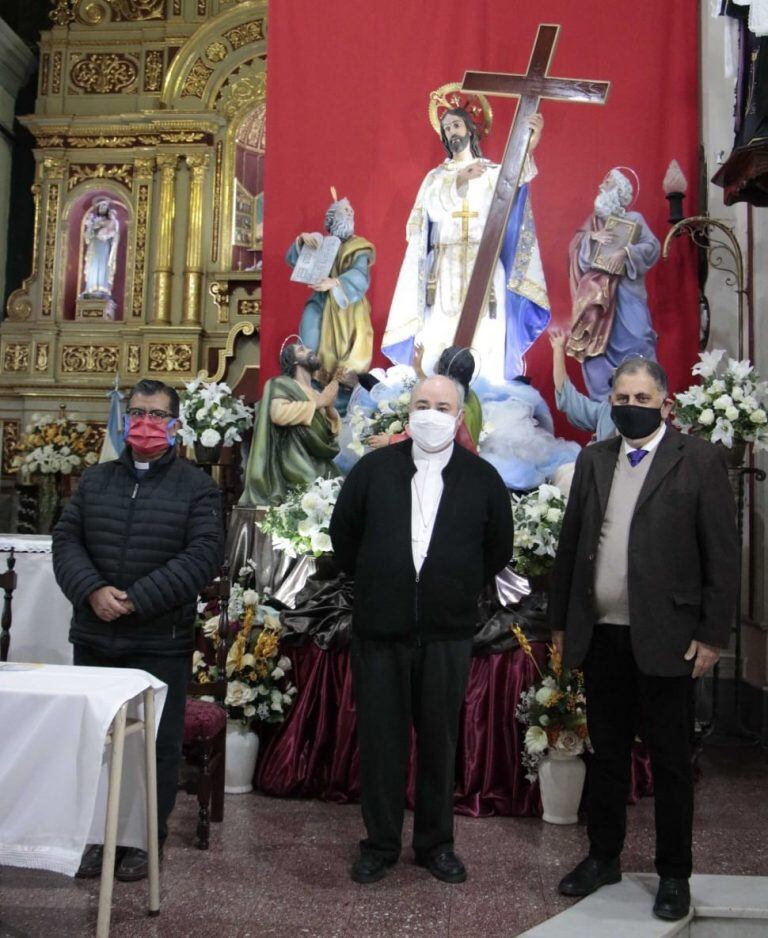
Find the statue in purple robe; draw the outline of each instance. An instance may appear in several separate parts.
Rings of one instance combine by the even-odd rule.
[[[660,244],[639,213],[627,210],[633,199],[633,187],[626,175],[615,167],[603,179],[594,202],[594,211],[572,239],[569,249],[571,295],[573,301],[571,329],[566,348],[567,354],[581,362],[585,383],[591,400],[604,401],[608,397],[612,373],[627,357],[639,355],[655,361],[657,336],[652,327],[644,276],[659,258]]]

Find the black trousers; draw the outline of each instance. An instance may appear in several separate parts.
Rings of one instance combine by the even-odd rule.
[[[671,677],[648,676],[639,671],[632,652],[629,627],[616,625],[596,625],[584,667],[589,733],[595,751],[589,762],[587,802],[590,855],[601,861],[618,857],[623,847],[626,827],[626,803],[631,779],[631,753],[636,731],[646,743],[651,759],[655,794],[656,868],[660,876],[689,878],[692,866],[693,781],[692,777],[693,681],[689,676]]]
[[[362,813],[368,837],[361,842],[361,852],[379,855],[392,862],[400,856],[411,726],[416,732],[417,761],[413,848],[418,857],[425,858],[446,848],[453,849],[453,801],[459,717],[467,682],[473,640],[441,641],[418,646],[404,642],[386,642],[354,638],[352,645],[352,669],[356,704],[360,763]]]
[[[105,655],[87,646],[74,644],[74,665],[97,667],[133,668],[146,671],[169,686],[158,729],[156,745],[158,802],[158,823],[159,839],[164,840],[168,833],[167,822],[175,803],[183,738],[186,691],[191,676],[191,662],[188,656],[164,656],[142,653],[135,653],[113,657]]]

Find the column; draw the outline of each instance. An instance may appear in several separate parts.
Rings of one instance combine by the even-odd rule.
[[[208,154],[186,156],[186,162],[190,172],[189,205],[186,255],[184,274],[184,291],[182,320],[185,325],[199,325],[201,321],[202,296],[201,298],[203,248],[202,250],[204,181],[209,161]]]
[[[158,233],[156,243],[156,263],[154,277],[154,297],[152,321],[156,324],[169,325],[171,321],[171,299],[173,252],[173,241],[175,210],[175,180],[177,156],[164,154],[157,157],[157,165],[160,172],[160,182],[157,219],[158,223]]]

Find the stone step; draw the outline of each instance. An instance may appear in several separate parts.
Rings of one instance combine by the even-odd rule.
[[[519,938],[670,938],[675,935],[681,938],[764,938],[768,935],[768,877],[744,876],[694,875],[691,880],[692,911],[687,919],[670,923],[657,920],[651,913],[659,878],[651,874],[625,873],[620,883],[602,889],[577,903],[569,909],[523,933]]]

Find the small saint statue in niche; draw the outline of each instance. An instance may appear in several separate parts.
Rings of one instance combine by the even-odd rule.
[[[116,210],[108,198],[97,197],[93,202],[84,220],[83,227],[84,264],[83,272],[84,286],[79,298],[86,299],[112,299],[112,289],[114,281],[120,233],[120,226]]]

